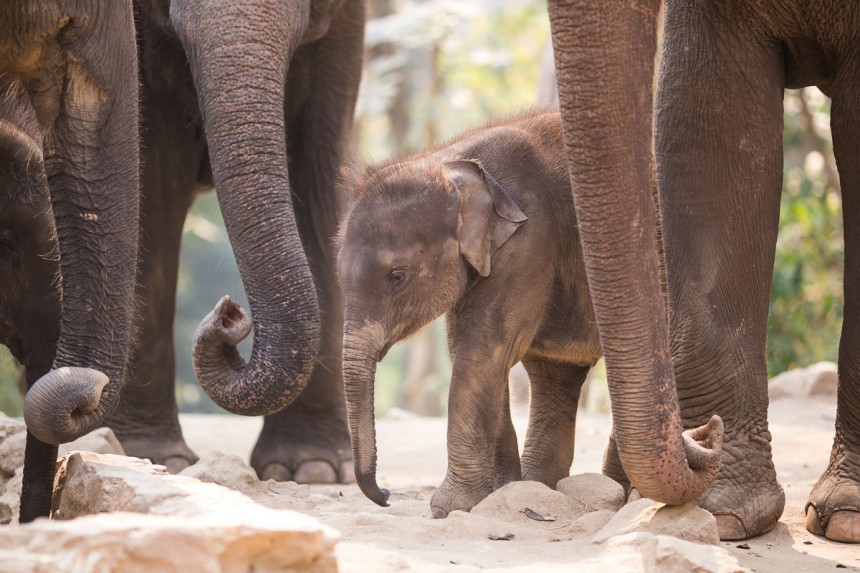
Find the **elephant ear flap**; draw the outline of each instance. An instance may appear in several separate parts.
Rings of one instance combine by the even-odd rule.
[[[479,162],[472,160],[457,160],[443,163],[442,168],[443,176],[459,198],[458,237],[461,253],[468,263],[478,271],[482,277],[490,274],[492,256],[511,236],[527,218],[499,183],[486,172]]]

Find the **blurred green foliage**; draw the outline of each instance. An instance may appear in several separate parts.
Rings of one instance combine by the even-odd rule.
[[[816,89],[786,91],[784,102],[785,129],[783,138],[785,151],[784,178],[778,242],[776,251],[769,318],[767,355],[769,375],[773,376],[790,368],[805,366],[820,360],[836,360],[842,317],[842,278],[844,247],[842,237],[841,197],[833,163],[829,121],[830,100]]]
[[[367,33],[368,56],[358,105],[354,144],[359,155],[368,161],[378,161],[431,146],[492,117],[514,113],[535,104],[539,80],[545,81],[549,30],[545,0],[483,0],[472,2],[453,0],[403,0],[391,3],[393,14],[369,22]],[[767,356],[770,375],[820,360],[835,360],[842,312],[841,277],[843,250],[840,194],[833,170],[829,129],[829,101],[816,90],[786,91],[784,188],[769,321]],[[177,373],[176,395],[181,411],[208,412],[221,411],[202,393],[191,366],[191,339],[200,320],[225,293],[248,307],[214,193],[200,194],[185,225],[180,265],[175,334]],[[377,369],[376,404],[378,414],[394,406],[410,407],[404,383],[412,353],[411,341],[394,347]],[[431,324],[431,368],[423,376],[423,386],[444,409],[450,370],[442,322]],[[18,369],[6,351],[0,353],[0,410],[20,416],[21,399],[17,387]],[[601,387],[586,400],[594,408],[606,408],[606,393]],[[243,356],[248,356],[250,339],[241,345]],[[603,379],[601,367],[593,378]]]

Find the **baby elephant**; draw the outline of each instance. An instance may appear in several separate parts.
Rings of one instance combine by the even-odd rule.
[[[501,484],[524,478],[552,486],[568,474],[573,458],[574,427],[580,389],[587,373],[601,355],[580,245],[564,151],[560,118],[557,112],[534,113],[468,132],[443,147],[371,169],[354,179],[354,201],[341,227],[338,267],[345,299],[344,380],[357,481],[366,496],[384,506],[390,493],[377,487],[373,387],[376,364],[392,346],[445,312],[453,368],[449,402],[448,473],[431,501],[433,516],[444,517],[453,510],[469,510]],[[521,467],[514,428],[509,417],[508,372],[518,360],[524,364],[532,383],[531,417]]]

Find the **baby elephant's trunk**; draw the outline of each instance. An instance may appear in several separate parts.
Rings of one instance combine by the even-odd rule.
[[[359,324],[347,318],[344,329],[343,352],[343,376],[356,479],[361,491],[371,500],[381,506],[388,506],[389,490],[379,488],[376,479],[376,439],[374,415],[374,377],[382,343],[382,328],[379,323],[367,322]]]

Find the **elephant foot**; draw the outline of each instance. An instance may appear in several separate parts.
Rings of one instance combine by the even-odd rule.
[[[280,462],[271,462],[258,472],[261,480],[292,481],[310,484],[353,483],[355,479],[352,461],[348,460],[341,464],[338,471],[328,461],[320,460],[309,460],[300,464],[294,472]]]
[[[449,476],[444,481],[434,493],[430,502],[432,516],[437,519],[446,518],[454,510],[469,511],[493,491],[492,485],[468,488],[452,481]]]
[[[834,541],[849,543],[860,543],[860,455],[836,452],[830,464],[811,492],[806,507],[806,529],[812,533]]]
[[[728,447],[724,443],[721,469],[710,489],[697,500],[698,505],[712,513],[715,517],[721,540],[741,540],[764,534],[774,528],[783,512],[785,504],[785,494],[777,480],[772,460],[769,439],[765,440],[750,440],[741,447],[735,447],[739,440]]]
[[[118,437],[126,455],[150,460],[154,464],[164,465],[170,473],[176,474],[197,462],[199,458],[186,444],[181,436],[173,439],[161,436],[124,438],[118,435]]]
[[[355,483],[353,467],[352,452],[345,419],[337,409],[327,413],[318,411],[312,412],[305,408],[291,408],[265,418],[263,429],[251,455],[251,465],[262,480],[291,481],[310,484]]]

